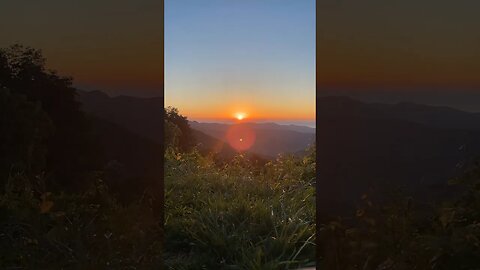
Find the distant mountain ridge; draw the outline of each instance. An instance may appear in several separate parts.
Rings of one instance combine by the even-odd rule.
[[[163,98],[144,98],[125,96],[112,97],[100,91],[90,91],[90,92],[79,90],[77,98],[82,105],[82,109],[86,112],[97,117],[111,122],[123,127],[132,132],[145,137],[157,143],[163,143],[161,140],[163,132],[160,125],[161,115],[164,105]],[[308,127],[296,125],[281,125],[273,123],[259,123],[255,125],[258,137],[256,146],[248,152],[257,154],[265,158],[273,158],[280,153],[299,153],[310,144],[314,139],[315,129]],[[194,134],[199,144],[200,149],[205,152],[210,151],[216,152],[225,157],[231,157],[236,151],[227,144],[222,136],[227,126],[220,124],[213,123],[197,125],[198,122],[190,122],[193,129],[196,130]]]
[[[164,143],[161,140],[163,131],[161,128],[163,104],[163,98],[141,98],[126,96],[111,97],[100,91],[90,91],[90,92],[78,90],[77,100],[82,104],[82,110],[97,117],[111,122],[121,126],[134,133],[144,136],[157,143]]]
[[[317,109],[319,114],[323,116],[332,116],[337,117],[346,116],[365,117],[369,118],[396,119],[414,122],[427,125],[445,128],[470,129],[480,129],[480,113],[472,113],[463,111],[448,107],[438,106],[424,105],[406,102],[402,102],[393,104],[375,103],[366,103],[347,97],[330,96],[328,97],[322,97],[317,99]]]
[[[295,153],[316,139],[318,153],[317,157],[320,179],[317,179],[319,186],[320,211],[336,213],[335,207],[341,207],[354,204],[364,193],[373,190],[383,190],[401,187],[409,194],[424,201],[450,193],[452,188],[447,186],[447,180],[461,173],[475,157],[480,156],[480,114],[466,112],[450,108],[409,103],[386,104],[361,102],[350,98],[333,96],[317,98],[318,125],[315,132],[302,132],[294,126],[284,126],[272,123],[260,123],[254,124],[258,145],[252,147],[251,151],[272,158],[277,150]],[[162,98],[111,97],[100,92],[87,92],[79,91],[78,99],[82,104],[82,109],[94,116],[113,123],[131,132],[145,137],[157,143],[161,143],[160,115],[164,105]],[[226,157],[236,152],[224,141],[224,135],[228,125],[223,124],[190,122],[204,151],[219,149]]]
[[[280,124],[272,122],[257,122],[259,123],[253,122],[245,122],[245,124],[252,124],[256,125],[256,128],[259,129],[280,130],[289,130],[298,132],[311,134],[315,134],[315,128],[310,127],[301,125],[291,124]]]
[[[318,209],[320,215],[336,212],[347,204],[353,205],[364,194],[375,189],[380,197],[386,191],[401,188],[406,193],[423,202],[449,195],[454,189],[446,184],[448,180],[462,173],[475,158],[480,157],[480,119],[478,115],[446,107],[429,106],[409,103],[386,104],[361,102],[350,98],[331,96],[317,99],[318,124],[317,129],[317,146],[319,150],[317,158],[320,176],[319,183],[319,199],[324,207]]]
[[[274,123],[257,123],[245,122],[236,125],[248,126],[256,133],[256,139],[254,144],[249,151],[268,157],[273,158],[282,153],[292,153],[290,154],[300,153],[311,145],[315,140],[315,129],[303,126],[289,125],[281,125]],[[195,121],[191,121],[190,126],[195,129],[220,140],[225,141],[227,131],[231,125],[218,123],[200,123]],[[308,131],[306,132],[299,132],[301,131]]]

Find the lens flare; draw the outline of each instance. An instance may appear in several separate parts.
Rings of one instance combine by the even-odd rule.
[[[226,136],[227,141],[231,147],[240,152],[245,151],[252,147],[255,142],[256,137],[255,133],[253,129],[247,125],[243,124],[237,124],[231,126],[228,130]]]

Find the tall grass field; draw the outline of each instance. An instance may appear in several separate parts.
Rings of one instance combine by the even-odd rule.
[[[227,163],[217,164],[211,156],[204,156],[195,150],[188,153],[180,153],[169,147],[166,151],[165,166],[165,249],[164,257],[167,269],[294,269],[315,264],[315,198],[314,193],[315,157],[313,147],[305,158],[297,158],[290,156],[282,156],[264,165],[259,165],[240,154]]]

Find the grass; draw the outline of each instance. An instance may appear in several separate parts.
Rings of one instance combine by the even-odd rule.
[[[165,203],[166,215],[165,229],[166,239],[165,263],[169,269],[291,269],[314,264],[315,253],[314,238],[315,226],[314,215],[315,203],[313,182],[314,172],[314,157],[307,157],[302,160],[291,157],[282,157],[261,167],[256,166],[241,154],[226,165],[220,166],[215,164],[212,158],[202,156],[195,151],[187,154],[179,154],[169,148],[166,155],[165,171],[166,199]]]

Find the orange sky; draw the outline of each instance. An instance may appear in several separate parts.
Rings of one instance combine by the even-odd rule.
[[[165,102],[167,106],[177,107],[181,113],[191,119],[233,119],[236,112],[244,112],[249,120],[315,120],[315,0],[299,1],[280,0],[272,1],[204,1],[190,0],[180,1],[170,0],[165,2]]]
[[[480,21],[478,14],[480,7],[480,1],[461,0],[452,2],[429,0],[419,1],[411,0],[397,1],[366,0],[344,2],[320,1],[318,18],[317,40],[318,52],[317,79],[319,84],[326,87],[378,87],[417,88],[427,87],[454,88],[475,87],[480,88],[480,37],[479,33]]]
[[[311,120],[315,118],[315,99],[307,100],[307,101],[300,99],[290,99],[290,101],[285,97],[274,96],[274,99],[281,100],[286,100],[284,104],[273,102],[268,103],[268,99],[256,100],[252,98],[250,100],[233,97],[229,98],[228,97],[219,99],[202,104],[195,102],[199,100],[192,99],[189,101],[185,100],[180,104],[184,106],[177,106],[182,113],[192,119],[234,119],[237,113],[243,113],[246,115],[245,119],[252,120]]]
[[[0,47],[5,47],[17,43],[41,49],[47,60],[47,66],[52,69],[56,69],[60,74],[72,76],[77,87],[87,90],[100,90],[113,95],[152,96],[162,96],[163,80],[160,75],[163,68],[162,53],[163,38],[160,27],[162,22],[160,14],[162,2],[154,0],[128,1],[109,0],[95,1],[65,1],[61,0],[33,1],[2,0],[0,7]]]

